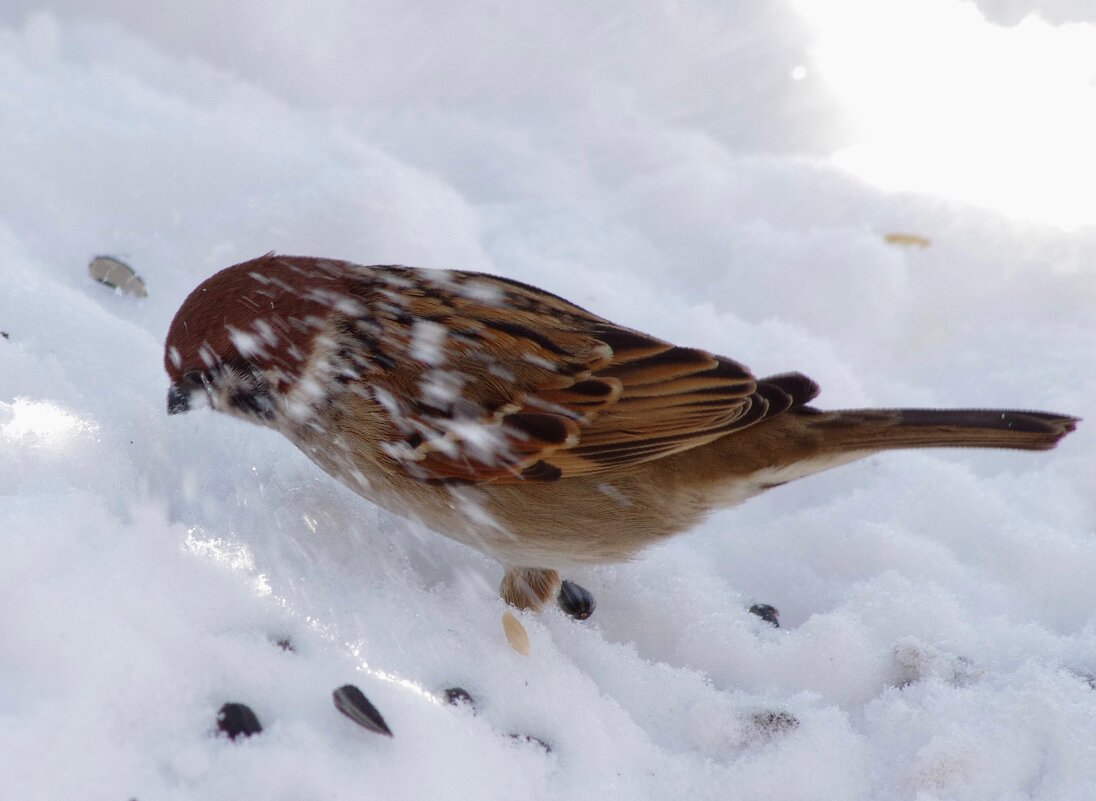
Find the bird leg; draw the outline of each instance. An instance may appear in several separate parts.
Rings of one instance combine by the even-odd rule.
[[[547,601],[555,598],[561,586],[561,581],[557,571],[549,569],[529,568],[512,568],[507,571],[500,585],[500,595],[507,603],[520,609],[529,609],[538,612]]]

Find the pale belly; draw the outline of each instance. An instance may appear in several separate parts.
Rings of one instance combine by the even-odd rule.
[[[623,469],[547,482],[527,481],[509,484],[448,485],[418,481],[384,455],[383,449],[369,444],[373,431],[355,427],[355,436],[333,437],[302,428],[289,438],[324,470],[369,501],[398,516],[405,517],[489,555],[508,567],[568,568],[572,566],[625,561],[635,557],[643,548],[697,525],[712,510],[736,505],[770,488],[867,455],[864,451],[804,459],[787,466],[773,466],[764,449],[752,446],[753,430],[686,452]],[[752,465],[743,465],[742,451],[727,459],[734,448],[753,449]],[[354,447],[338,446],[349,441]]]
[[[526,482],[518,484],[452,485],[426,484],[391,471],[358,468],[350,470],[328,458],[325,451],[303,450],[322,468],[364,498],[391,513],[415,521],[436,532],[489,555],[508,567],[519,566],[564,569],[574,566],[627,561],[652,544],[696,526],[712,509],[735,505],[789,478],[769,471],[731,481],[699,484],[684,460],[680,471],[642,466],[607,477],[576,477],[553,482]]]

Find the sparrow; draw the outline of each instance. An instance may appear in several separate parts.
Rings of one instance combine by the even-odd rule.
[[[510,279],[473,272],[382,266],[272,253],[222,270],[203,282],[183,301],[167,333],[164,364],[170,380],[167,413],[183,413],[203,400],[211,409],[278,431],[325,471],[370,502],[492,556],[506,568],[499,594],[515,607],[537,610],[560,592],[559,571],[577,566],[628,560],[648,546],[693,527],[715,509],[731,506],[782,484],[886,450],[928,447],[969,447],[1048,450],[1073,429],[1079,418],[1049,412],[970,409],[863,409],[824,411],[810,405],[820,388],[798,371],[757,379],[743,364],[701,349],[682,347],[606,320],[554,294]]]

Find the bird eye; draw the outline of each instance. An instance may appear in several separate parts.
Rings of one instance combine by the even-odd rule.
[[[207,381],[206,375],[201,371],[189,371],[183,375],[182,382],[185,386],[196,389],[204,388]]]

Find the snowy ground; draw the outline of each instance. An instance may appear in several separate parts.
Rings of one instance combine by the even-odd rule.
[[[497,566],[472,551],[380,513],[335,484],[278,436],[207,412],[167,418],[160,348],[169,318],[190,289],[217,268],[270,251],[491,271],[546,287],[619,322],[740,359],[759,373],[801,368],[824,386],[820,405],[954,405],[1044,408],[1096,419],[1096,227],[1091,149],[1023,136],[987,169],[1028,205],[967,206],[965,195],[890,193],[834,165],[829,156],[857,142],[856,111],[820,67],[820,22],[785,3],[439,3],[358,2],[145,4],[57,2],[49,12],[12,0],[0,8],[0,798],[14,799],[454,798],[471,799],[1079,799],[1096,797],[1096,442],[1089,422],[1051,454],[947,453],[892,454],[774,491],[631,563],[574,574],[601,602],[591,621],[523,616],[533,653],[520,657],[503,639]],[[945,24],[952,11],[1005,50],[1023,16],[1007,3],[933,2],[892,4],[943,14],[923,57],[961,47]],[[1096,52],[1096,15],[1050,1],[1036,31],[1061,54]],[[100,252],[127,258],[148,282],[146,301],[113,294],[86,277],[87,261]],[[349,681],[363,688],[396,733],[389,741],[336,714],[329,693]],[[961,178],[970,99],[937,108],[935,143]],[[250,704],[266,731],[244,742],[214,736],[215,713],[226,700]],[[1075,107],[1054,82],[1022,89],[1047,104],[1020,117]],[[1028,166],[1055,155],[1063,165],[1059,185],[1027,185]],[[1065,61],[1080,99],[1092,102],[1092,61]],[[477,714],[439,702],[437,692],[458,684],[477,698]],[[778,606],[784,627],[776,631],[746,611],[754,601]],[[886,243],[894,231],[928,238],[927,249]],[[940,99],[910,82],[907,108]],[[1063,225],[1023,209],[1066,209]]]

